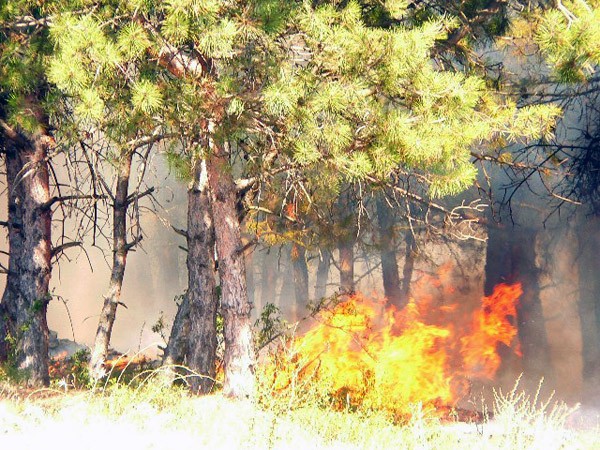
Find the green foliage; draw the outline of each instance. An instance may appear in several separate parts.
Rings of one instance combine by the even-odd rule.
[[[584,81],[594,73],[598,64],[600,64],[600,3],[596,1],[564,1],[561,9],[553,9],[544,13],[536,30],[535,39],[561,82],[577,82]]]
[[[263,99],[267,112],[278,118],[286,131],[282,143],[292,158],[307,170],[318,165],[322,174],[327,165],[344,181],[356,181],[374,178],[384,180],[396,171],[417,171],[429,186],[429,195],[433,197],[457,194],[471,185],[478,174],[470,162],[471,151],[483,141],[491,141],[501,134],[515,140],[522,137],[532,139],[551,133],[558,110],[551,107],[534,107],[518,112],[514,104],[504,101],[489,90],[482,78],[436,67],[432,62],[434,47],[457,23],[446,16],[410,28],[398,25],[369,26],[364,22],[362,6],[352,0],[339,9],[330,3],[314,9],[306,5],[296,13],[296,20],[303,34],[304,43],[311,56],[306,66],[295,70],[281,70],[263,92]],[[389,2],[388,9],[399,17],[405,9],[404,2]],[[336,185],[336,181],[329,179],[329,185]]]
[[[260,349],[267,345],[280,336],[286,335],[287,325],[286,321],[281,318],[281,310],[275,305],[271,303],[267,303],[263,308],[258,319],[256,321],[254,325],[257,336],[255,343],[257,349]]]

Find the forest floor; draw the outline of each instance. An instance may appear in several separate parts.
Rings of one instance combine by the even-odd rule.
[[[597,412],[583,414],[558,405],[534,406],[524,397],[510,394],[499,399],[494,418],[479,424],[443,421],[425,412],[417,404],[411,418],[400,425],[384,414],[330,410],[312,406],[288,408],[284,405],[265,407],[246,402],[231,401],[218,394],[201,397],[191,397],[185,389],[166,388],[158,383],[148,383],[135,387],[116,384],[96,391],[53,389],[31,391],[0,382],[0,449],[38,450],[103,449],[239,449],[462,449],[600,449],[600,431]]]

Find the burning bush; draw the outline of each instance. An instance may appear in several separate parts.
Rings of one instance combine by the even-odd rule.
[[[302,336],[285,341],[270,353],[267,363],[261,369],[269,393],[262,399],[283,397],[300,404],[309,397],[320,402],[329,402],[338,409],[362,407],[388,410],[398,415],[409,415],[410,405],[420,403],[426,408],[447,409],[468,393],[468,379],[493,379],[500,364],[497,345],[503,344],[518,354],[517,331],[513,320],[516,315],[516,304],[522,292],[520,284],[510,285],[500,284],[491,296],[483,298],[480,309],[472,312],[470,326],[456,326],[453,322],[443,326],[435,322],[439,312],[431,310],[425,301],[421,306],[413,298],[401,312],[381,301],[368,299],[359,294],[317,314],[315,325]],[[445,310],[454,311],[457,305],[445,305]]]

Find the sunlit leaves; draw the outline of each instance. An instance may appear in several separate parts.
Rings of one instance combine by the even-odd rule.
[[[233,21],[225,18],[216,25],[205,30],[197,36],[197,45],[207,57],[218,58],[230,57],[233,51],[235,40],[238,35],[238,25]]]
[[[148,80],[140,80],[133,85],[132,90],[132,103],[135,109],[150,114],[156,112],[163,105],[163,98],[160,89],[154,84]]]
[[[575,82],[582,81],[593,74],[596,66],[600,63],[600,7],[584,7],[581,2],[565,2],[563,11],[551,10],[544,14],[536,30],[535,39],[555,72],[562,82]]]
[[[117,47],[122,54],[128,59],[132,59],[140,57],[144,54],[147,49],[151,46],[151,42],[146,32],[142,26],[135,22],[130,22],[119,32],[117,40]]]
[[[104,108],[104,102],[96,90],[90,89],[84,89],[79,94],[79,102],[74,110],[81,118],[94,120],[97,121],[101,119],[105,113]]]

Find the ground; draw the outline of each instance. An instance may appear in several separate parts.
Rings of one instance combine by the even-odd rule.
[[[396,425],[384,414],[344,411],[332,411],[312,406],[287,408],[282,405],[275,410],[261,408],[249,402],[239,402],[227,399],[218,394],[202,397],[192,397],[183,389],[166,388],[155,383],[135,387],[123,385],[105,386],[94,391],[66,391],[58,389],[35,391],[20,390],[6,384],[0,388],[0,448],[37,449],[53,450],[125,448],[148,449],[235,449],[239,448],[292,449],[418,449],[447,449],[466,448],[489,449],[600,449],[600,437],[597,412],[574,413],[558,408],[532,409],[522,397],[505,397],[505,410],[497,412],[495,418],[482,424],[453,423],[441,422],[415,405],[412,420]]]

